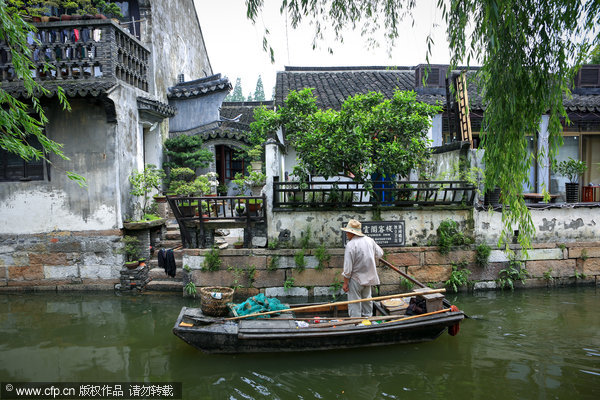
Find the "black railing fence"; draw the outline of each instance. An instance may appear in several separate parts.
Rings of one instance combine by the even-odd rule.
[[[282,182],[275,176],[273,186],[273,208],[322,208],[368,206],[395,207],[449,205],[473,205],[477,189],[467,181],[372,181],[372,187],[366,187],[361,183],[350,181],[327,182],[315,181],[304,183],[293,181]]]
[[[167,200],[178,223],[182,237],[182,242],[185,248],[192,242],[191,228],[196,227],[203,231],[206,225],[213,223],[222,224],[227,223],[242,224],[249,228],[254,223],[265,222],[266,217],[266,196],[202,196],[198,197],[178,196],[173,196],[167,195]]]

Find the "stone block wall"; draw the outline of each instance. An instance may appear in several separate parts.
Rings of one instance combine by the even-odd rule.
[[[68,290],[91,289],[112,290],[119,279],[124,257],[116,251],[121,247],[121,230],[111,230],[109,231],[91,231],[81,232],[63,231],[40,234],[11,236],[0,236],[0,291],[31,290]]]
[[[190,270],[189,277],[197,287],[208,286],[235,286],[240,296],[252,295],[261,292],[269,296],[328,296],[341,293],[344,248],[329,249],[330,259],[321,270],[317,268],[318,263],[314,249],[305,250],[306,267],[302,271],[297,268],[294,257],[298,249],[267,250],[263,249],[246,249],[224,250],[220,252],[222,264],[218,271],[211,272],[203,268],[205,255],[208,250],[190,249],[184,251],[183,262]],[[471,272],[469,276],[470,284],[460,289],[488,290],[498,288],[497,280],[501,271],[509,267],[510,261],[502,250],[492,249],[487,267],[482,268],[477,263],[475,245],[452,249],[448,255],[442,255],[435,246],[418,247],[407,247],[385,248],[386,260],[423,283],[437,288],[445,286],[445,282],[450,279],[454,266],[460,269],[466,268]],[[600,242],[564,244],[536,244],[525,258],[515,245],[513,249],[529,275],[524,284],[518,283],[514,287],[532,287],[581,284],[600,285]],[[378,293],[386,294],[404,291],[412,287],[396,272],[384,266],[378,268],[381,283]],[[278,261],[273,265],[273,257]]]

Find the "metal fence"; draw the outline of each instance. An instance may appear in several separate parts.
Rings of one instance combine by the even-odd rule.
[[[312,181],[305,183],[294,181],[280,182],[276,176],[273,183],[274,197],[274,208],[328,208],[351,207],[396,207],[457,205],[472,206],[475,198],[476,189],[473,185],[466,181],[372,181],[372,187],[367,187],[362,183],[350,181],[327,182],[317,181]]]

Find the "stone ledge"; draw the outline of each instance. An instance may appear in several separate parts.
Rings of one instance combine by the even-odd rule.
[[[159,219],[150,221],[132,222],[127,222],[123,223],[123,228],[129,230],[139,230],[148,229],[160,226],[166,224],[166,218],[163,218]]]

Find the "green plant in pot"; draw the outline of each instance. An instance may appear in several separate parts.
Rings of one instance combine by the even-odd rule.
[[[584,162],[570,158],[555,164],[553,169],[558,174],[567,178],[568,182],[565,183],[566,195],[566,202],[571,203],[579,201],[579,177],[588,169]]]
[[[142,214],[149,213],[148,201],[150,192],[154,189],[155,190],[160,191],[165,174],[162,170],[151,164],[147,164],[142,172],[134,171],[129,178],[132,187],[130,194],[137,196],[141,196],[143,200],[142,209]]]
[[[108,2],[101,0],[96,3],[97,11],[102,14],[108,17],[113,18],[123,17],[120,7],[116,4],[112,2]]]
[[[238,216],[242,216],[245,215],[245,205],[240,203],[235,207],[235,210]]]
[[[253,171],[249,166],[247,175],[237,172],[233,181],[237,186],[241,193],[245,193],[247,191],[251,191],[253,196],[259,196],[262,189],[266,182],[266,174],[259,171]]]
[[[139,261],[141,257],[140,242],[138,238],[134,236],[125,235],[121,240],[123,247],[117,251],[121,254],[124,254],[126,260],[125,263],[125,267],[131,269],[135,268],[139,265]]]
[[[221,184],[217,186],[217,193],[221,196],[226,196],[228,191],[228,186],[224,184]]]
[[[262,170],[262,158],[263,150],[261,145],[257,145],[247,149],[247,154],[250,159],[250,168],[252,171],[261,172]]]

